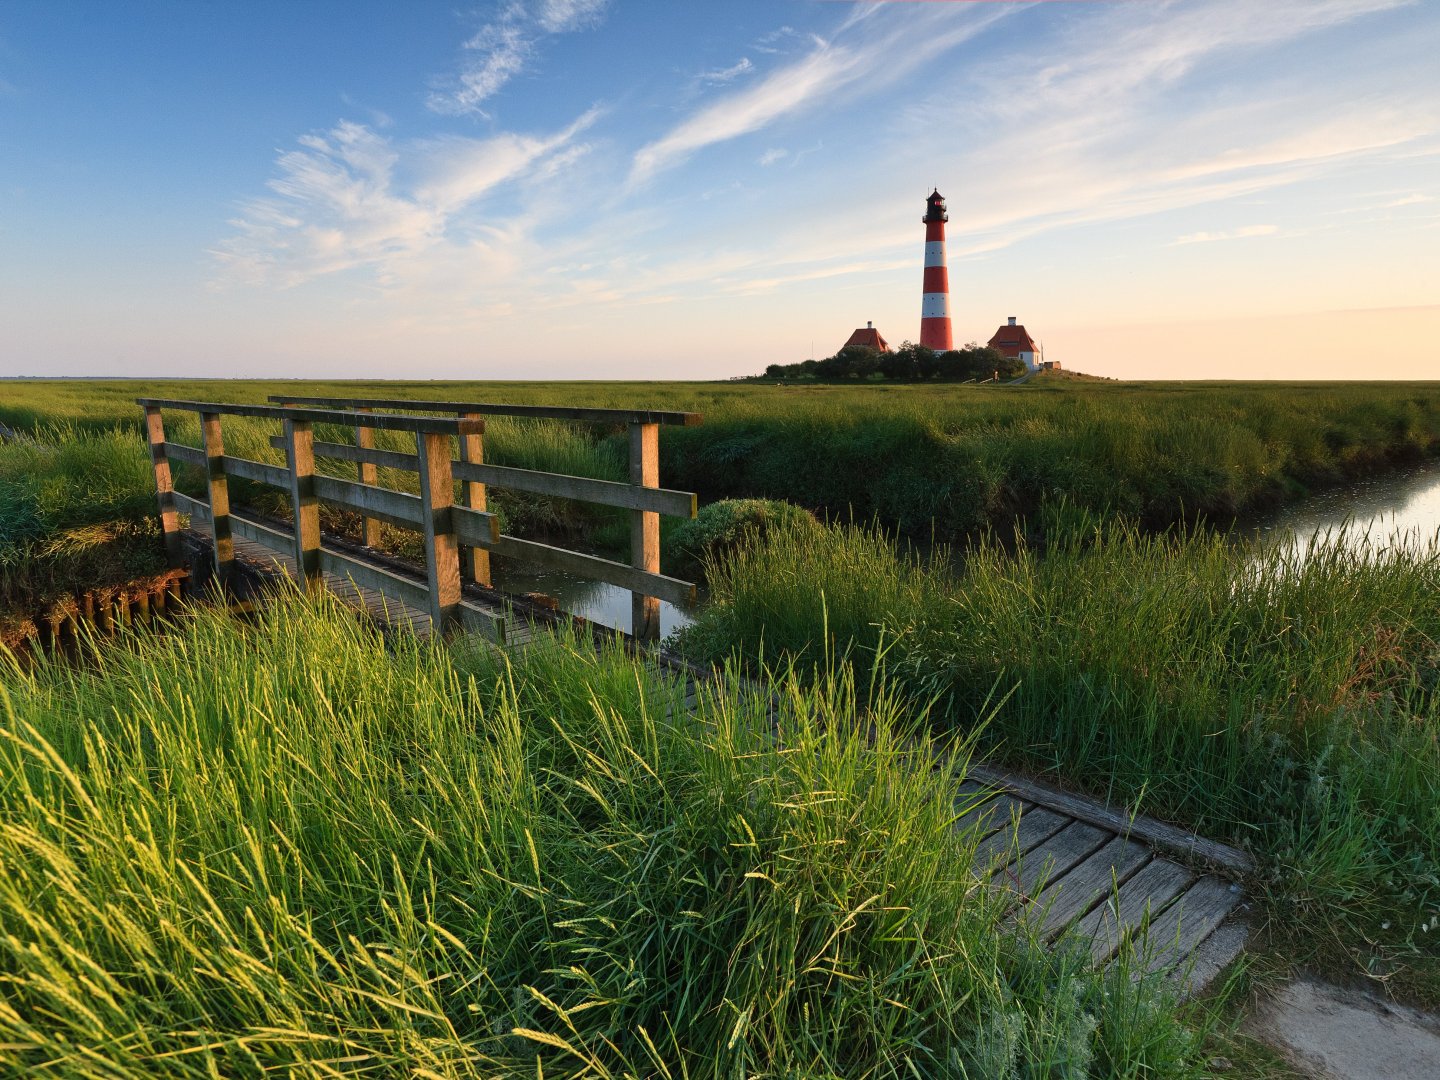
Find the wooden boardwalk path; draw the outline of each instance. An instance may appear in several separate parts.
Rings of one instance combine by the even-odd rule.
[[[1112,963],[1125,952],[1135,970],[1168,971],[1184,994],[1199,992],[1241,953],[1248,935],[1243,891],[1237,882],[1254,868],[1246,854],[1150,818],[1128,816],[1092,799],[1060,791],[1010,773],[974,765],[956,794],[957,827],[975,829],[978,841],[974,870],[978,878],[1013,899],[1012,920],[1024,920],[1048,940],[1079,939],[1097,965]],[[466,603],[485,606],[503,623],[502,647],[516,650],[548,637],[546,616],[489,590],[466,586]],[[386,626],[429,634],[430,615],[332,574],[325,580],[338,596]],[[246,576],[257,582],[299,578],[294,558],[257,543],[236,539],[235,555]],[[706,683],[718,678],[652,651],[647,656],[662,669],[685,680],[684,708],[694,709]],[[207,549],[212,540],[202,520],[195,520],[187,534],[190,543]],[[403,566],[374,553],[389,573],[404,572]]]

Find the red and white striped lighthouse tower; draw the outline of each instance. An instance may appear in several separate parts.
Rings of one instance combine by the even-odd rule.
[[[926,216],[922,219],[926,226],[922,314],[919,344],[938,352],[950,351],[953,345],[948,296],[948,277],[945,254],[945,224],[948,220],[945,201],[936,188],[928,198]]]

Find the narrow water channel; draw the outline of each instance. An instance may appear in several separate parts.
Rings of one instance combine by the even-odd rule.
[[[532,570],[511,561],[496,558],[493,562],[493,581],[497,589],[511,594],[539,593],[555,598],[561,610],[613,628],[629,631],[631,622],[631,594],[629,590],[561,572]],[[693,622],[693,614],[662,600],[660,610],[662,637]]]
[[[1266,544],[1289,544],[1299,552],[1315,536],[1339,536],[1349,547],[1377,555],[1396,548],[1423,551],[1440,536],[1440,462],[1430,462],[1412,469],[1362,480],[1311,497],[1248,526],[1257,540]]]
[[[1398,545],[1420,551],[1440,537],[1440,462],[1431,462],[1413,469],[1364,479],[1306,499],[1263,518],[1240,523],[1236,532],[1265,544],[1289,544],[1300,553],[1314,535],[1341,535],[1348,545],[1377,555]],[[559,572],[530,570],[498,558],[493,568],[496,587],[509,593],[541,593],[556,599],[561,609],[592,621],[623,630],[630,629],[631,597],[629,590]],[[694,622],[694,613],[662,601],[661,608],[662,636]]]

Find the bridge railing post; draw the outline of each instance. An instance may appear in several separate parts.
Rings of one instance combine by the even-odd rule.
[[[217,580],[221,587],[228,590],[232,587],[234,578],[234,545],[231,532],[230,511],[221,420],[219,412],[201,412],[201,424],[204,454],[206,459],[209,503],[214,544],[214,557]]]
[[[160,521],[168,565],[173,569],[180,567],[183,561],[178,515],[173,494],[173,482],[165,447],[165,434],[161,410],[156,407],[145,407],[146,428],[155,477]]]
[[[320,552],[321,538],[317,497],[315,491],[315,463],[313,430],[311,422],[286,419],[283,423],[294,525],[295,557],[301,584],[307,593],[313,593],[323,586]]]
[[[460,625],[461,586],[458,543],[455,532],[453,509],[455,497],[450,438],[448,434],[421,431],[416,433],[427,575],[433,633],[444,635]]]
[[[630,423],[630,480],[632,484],[652,488],[659,488],[658,423]],[[631,565],[657,575],[660,570],[660,543],[659,514],[653,511],[631,510]],[[639,640],[657,641],[660,636],[659,599],[632,591],[632,636]]]
[[[477,547],[469,547],[465,560],[465,570],[472,581],[489,588],[492,583],[489,550]],[[459,461],[478,465],[483,464],[483,436],[478,433],[459,435]],[[484,512],[487,508],[487,492],[485,483],[471,481],[463,481],[464,504],[470,509]],[[458,414],[461,419],[482,420],[483,413],[462,411]]]
[[[380,544],[380,520],[365,515],[362,519],[362,541],[366,547],[378,548]],[[375,429],[364,425],[357,425],[355,429],[357,448],[367,449],[375,449]],[[378,468],[374,462],[359,462],[358,477],[361,483],[373,486],[378,485]],[[368,408],[358,408],[354,411],[365,413],[372,411]]]

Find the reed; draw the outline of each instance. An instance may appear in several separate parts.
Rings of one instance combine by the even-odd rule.
[[[1370,539],[1334,534],[1297,547],[1249,548],[1210,533],[1153,536],[1132,525],[1071,515],[1069,524],[1053,523],[1044,556],[1024,541],[980,543],[955,567],[921,568],[875,528],[833,527],[825,539],[781,533],[720,561],[711,571],[713,606],[683,641],[697,655],[797,656],[810,663],[827,653],[885,654],[892,674],[916,701],[936,703],[935,717],[944,730],[975,731],[986,756],[1254,850],[1271,931],[1291,955],[1380,972],[1429,1002],[1440,995],[1440,774],[1440,551],[1434,546],[1383,551]]]
[[[0,1050],[14,1069],[71,1077],[382,1074],[441,1077],[562,1076],[1184,1077],[1198,1074],[1197,1040],[1156,985],[1089,971],[1082,958],[1001,929],[998,902],[967,873],[975,838],[953,829],[952,786],[966,769],[967,745],[932,741],[900,698],[874,686],[864,707],[851,670],[839,665],[804,683],[779,674],[785,706],[777,740],[758,700],[725,688],[704,697],[696,715],[672,711],[680,690],[619,651],[563,640],[507,660],[463,641],[452,650],[402,637],[391,644],[329,603],[287,597],[246,623],[218,611],[192,611],[187,629],[160,638],[131,636],[81,662],[6,669],[0,712]]]

